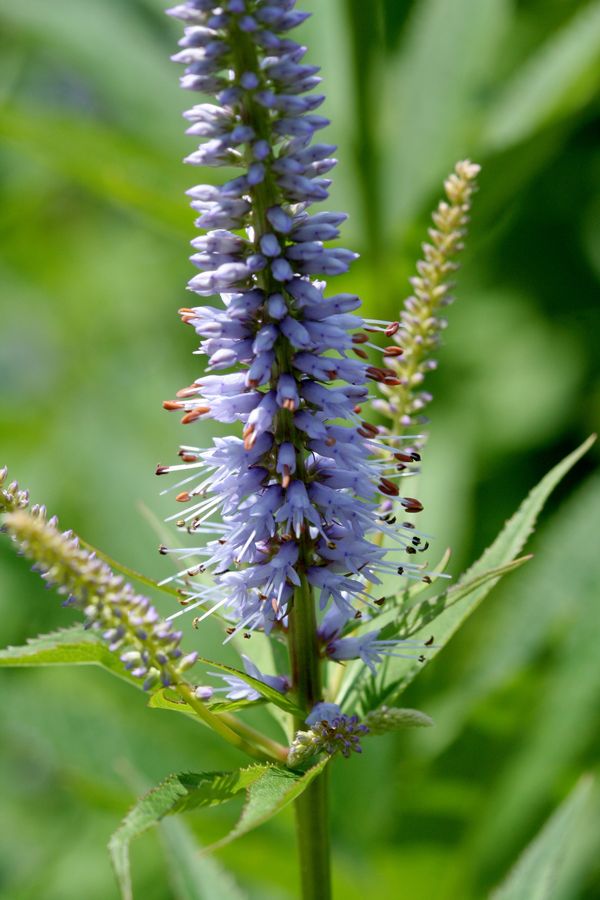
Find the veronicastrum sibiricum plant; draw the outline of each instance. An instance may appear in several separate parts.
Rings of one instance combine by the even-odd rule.
[[[179,313],[198,335],[206,369],[164,406],[180,413],[193,438],[179,450],[180,463],[157,467],[182,509],[174,514],[179,534],[159,551],[176,562],[176,573],[158,584],[108,559],[66,531],[0,471],[1,526],[47,582],[84,614],[84,624],[2,652],[2,665],[95,662],[150,693],[150,704],[190,715],[256,761],[225,778],[221,772],[171,776],[138,803],[112,838],[110,849],[124,898],[132,897],[126,847],[131,838],[166,814],[225,801],[244,788],[249,797],[235,837],[294,802],[304,899],[330,897],[326,767],[331,758],[362,751],[362,740],[408,726],[432,725],[425,713],[395,706],[402,690],[506,570],[517,567],[524,537],[498,543],[454,586],[423,600],[418,596],[443,574],[443,564],[430,566],[423,555],[430,546],[412,518],[423,509],[408,487],[421,459],[425,406],[431,398],[422,387],[444,324],[439,311],[448,304],[456,256],[461,248],[479,167],[463,160],[448,178],[412,287],[397,322],[364,318],[356,295],[336,292],[334,276],[346,273],[357,254],[336,245],[345,214],[313,209],[327,198],[335,148],[315,137],[329,122],[316,112],[322,103],[316,66],[305,64],[306,49],[288,35],[307,18],[291,0],[188,0],[168,12],[185,26],[175,61],[185,65],[182,87],[212,99],[194,104],[185,115],[189,133],[202,141],[185,162],[228,169],[218,185],[199,184],[188,191],[199,229],[191,259],[199,271],[188,284],[195,301]],[[226,641],[244,650],[240,669],[199,657],[194,645],[210,617],[222,623]],[[536,498],[504,530],[530,528],[546,494],[582,451],[578,451],[542,482]],[[138,594],[124,576],[167,593],[180,606],[164,621],[147,597]],[[279,735],[263,733],[238,715],[261,704],[271,710]],[[207,418],[231,426],[231,434],[195,447],[194,430]],[[261,659],[253,658],[252,635],[261,635]]]

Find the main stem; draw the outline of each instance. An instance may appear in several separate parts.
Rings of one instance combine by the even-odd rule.
[[[331,900],[330,850],[328,820],[327,770],[325,769],[294,802],[303,900]],[[305,575],[301,575],[301,586],[296,591],[292,609],[289,616],[289,646],[293,680],[296,688],[299,705],[308,713],[321,698],[320,669],[317,641],[317,629],[314,597],[312,589]],[[305,730],[305,723],[301,716],[295,720],[295,730]]]
[[[299,574],[302,582],[296,591],[288,619],[288,641],[293,684],[303,715],[295,718],[295,730],[304,730],[306,717],[315,704],[321,700],[320,666],[314,594],[305,573],[311,554],[308,538],[304,537],[301,542]],[[302,892],[302,900],[331,900],[327,799],[327,782],[321,773],[294,803],[296,816]],[[260,251],[260,237],[272,230],[266,216],[267,209],[280,203],[279,190],[268,172],[264,181],[251,187],[254,235],[257,253]],[[232,34],[235,73],[238,81],[246,71],[262,77],[255,46],[250,36],[238,28]],[[273,137],[269,112],[247,95],[242,104],[242,120],[253,128],[256,137],[267,141],[272,145]],[[281,409],[277,418],[276,433],[277,442],[288,441],[296,448],[297,477],[303,477],[305,450],[293,423],[293,416],[289,410]],[[274,384],[281,373],[294,374],[291,362],[291,348],[283,338],[275,346],[276,360],[273,373]],[[267,296],[281,289],[266,269],[258,275],[257,282]],[[247,146],[245,160],[248,165],[252,162],[251,148]]]

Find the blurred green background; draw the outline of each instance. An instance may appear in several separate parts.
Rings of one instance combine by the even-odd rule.
[[[470,157],[484,166],[439,371],[432,378],[431,435],[419,491],[438,554],[451,545],[454,576],[483,549],[543,472],[597,427],[600,411],[599,329],[600,217],[599,93],[600,79],[600,2],[590,0],[306,0],[314,17],[301,28],[310,61],[322,65],[331,126],[325,138],[340,145],[331,208],[351,211],[343,242],[362,253],[344,287],[360,291],[369,314],[396,316],[443,178],[459,158]],[[25,486],[93,544],[158,578],[168,574],[153,523],[172,510],[153,475],[155,463],[173,460],[178,442],[192,437],[160,409],[160,401],[199,374],[192,333],[178,324],[177,307],[186,304],[187,256],[194,220],[182,193],[199,175],[179,163],[191,147],[179,114],[196,99],[178,90],[178,69],[167,61],[180,32],[156,0],[0,0],[0,198],[1,207],[0,458]],[[600,676],[600,484],[592,452],[556,493],[530,546],[536,559],[500,587],[404,697],[436,718],[436,729],[370,741],[363,756],[333,766],[333,822],[337,897],[460,900],[484,898],[579,776],[598,767]],[[152,783],[174,770],[222,769],[240,762],[234,752],[179,717],[145,708],[141,695],[94,669],[4,671],[1,676],[0,897],[10,900],[107,900],[118,897],[104,845],[134,796],[134,783]],[[252,899],[287,900],[296,896],[292,817],[289,811],[218,855]],[[0,547],[0,642],[13,643],[72,620],[3,541]],[[597,814],[551,896],[563,900],[600,897],[600,818]],[[155,831],[141,838],[133,852],[136,896],[145,900],[187,897],[170,881]],[[202,844],[223,834],[237,812],[227,805],[186,819]],[[190,631],[188,645],[223,656],[218,631]]]

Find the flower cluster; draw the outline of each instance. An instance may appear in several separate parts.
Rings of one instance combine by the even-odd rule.
[[[389,364],[395,371],[398,380],[395,385],[381,384],[381,391],[388,399],[375,401],[374,406],[393,422],[392,432],[425,422],[422,411],[433,397],[421,388],[427,372],[434,370],[438,364],[430,355],[439,344],[440,334],[447,324],[439,312],[452,302],[450,277],[458,267],[455,258],[462,249],[471,203],[480,166],[467,160],[457,162],[454,172],[446,179],[444,185],[447,201],[441,201],[432,216],[434,226],[429,229],[430,243],[423,243],[424,258],[417,263],[417,275],[410,280],[415,294],[405,301],[400,317],[400,326],[393,338],[403,349],[402,357],[390,360]],[[406,462],[416,461],[414,451],[406,454]]]
[[[66,598],[65,605],[75,606],[84,612],[86,627],[100,631],[111,652],[118,652],[122,661],[135,677],[144,679],[143,688],[149,690],[161,681],[164,686],[177,682],[180,676],[196,662],[196,652],[184,655],[179,646],[182,634],[173,630],[162,619],[146,597],[136,593],[134,589],[93,553],[81,547],[78,538],[70,531],[60,532],[56,516],[47,520],[45,507],[35,506],[28,510],[28,492],[20,491],[16,482],[2,488],[7,473],[4,468],[0,473],[0,510],[3,530],[8,532],[24,555],[34,561],[34,568],[49,586],[53,586]]]
[[[181,447],[182,465],[157,467],[158,474],[183,470],[177,500],[189,505],[177,523],[191,534],[207,534],[208,542],[184,551],[161,549],[203,562],[176,575],[187,594],[188,608],[204,605],[206,616],[217,609],[235,624],[235,630],[285,628],[295,592],[304,581],[318,593],[322,610],[333,603],[348,621],[359,603],[374,607],[371,586],[379,583],[381,572],[398,572],[398,561],[385,561],[385,551],[369,538],[374,529],[385,531],[401,553],[412,546],[412,536],[403,526],[377,520],[380,495],[397,498],[409,512],[422,508],[416,499],[401,497],[397,482],[406,467],[381,456],[386,445],[378,428],[362,419],[361,406],[369,399],[369,380],[390,386],[400,383],[389,363],[402,352],[396,344],[381,348],[371,343],[370,333],[392,336],[399,324],[364,320],[355,313],[361,301],[346,292],[327,296],[323,277],[346,272],[356,254],[328,243],[337,239],[344,214],[331,212],[309,213],[310,205],[327,198],[335,147],[312,139],[329,122],[315,112],[325,98],[311,91],[318,85],[317,68],[302,61],[307,50],[285,35],[307,17],[294,9],[294,0],[189,0],[168,11],[187,25],[176,60],[186,66],[182,87],[215,95],[217,103],[199,103],[185,113],[190,133],[203,141],[186,161],[192,165],[237,167],[239,174],[219,186],[200,185],[188,191],[203,233],[192,242],[197,273],[188,288],[202,298],[220,293],[223,306],[199,305],[181,310],[182,317],[201,338],[199,351],[208,357],[207,373],[164,405],[180,412],[185,425],[209,417],[222,423],[242,423],[242,437],[215,438],[212,448]],[[190,588],[189,575],[210,570],[216,584]],[[422,567],[406,562],[400,570],[421,578]],[[371,364],[366,348],[382,355],[378,365]]]
[[[360,737],[369,733],[369,726],[360,722],[356,715],[350,716],[343,714],[337,704],[321,702],[315,706],[306,720],[310,730],[297,732],[288,752],[287,762],[290,767],[296,766],[318,753],[324,752],[330,755],[340,752],[347,759],[351,752],[362,753]]]

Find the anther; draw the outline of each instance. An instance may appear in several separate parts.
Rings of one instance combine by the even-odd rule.
[[[186,502],[190,500],[190,494],[186,491],[182,492],[181,492],[174,498],[178,502]]]
[[[155,472],[156,475],[161,475],[166,474],[170,471],[170,467],[169,466],[161,465],[157,465]]]
[[[168,551],[167,547],[165,545],[161,544],[158,548],[158,553],[161,555],[165,555],[169,552]]]
[[[201,416],[206,414],[210,412],[210,407],[198,407],[192,410],[191,410],[184,415],[181,420],[181,424],[188,424],[196,420]]]

